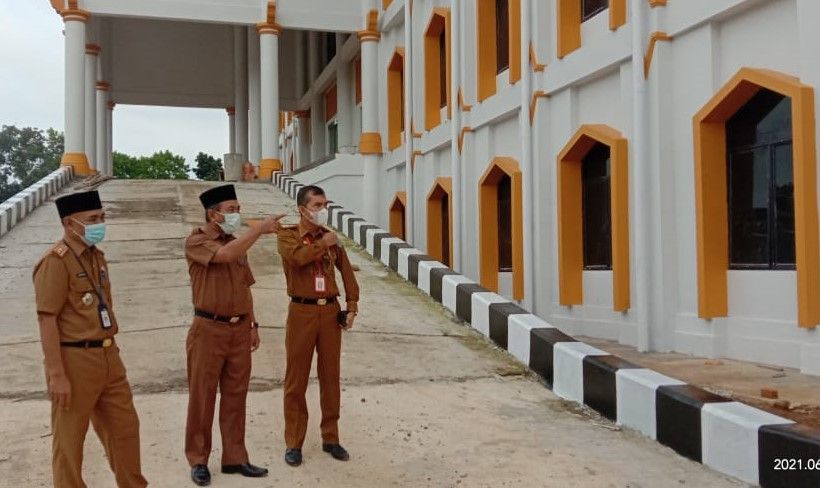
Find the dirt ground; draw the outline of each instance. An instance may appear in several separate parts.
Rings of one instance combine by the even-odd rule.
[[[219,474],[220,453],[218,427],[210,463],[214,486],[262,487],[283,485],[308,487],[415,486],[444,487],[731,487],[744,486],[631,431],[621,429],[578,406],[561,401],[508,355],[456,321],[445,309],[362,252],[348,246],[362,289],[361,314],[355,328],[345,335],[342,360],[343,402],[340,425],[342,441],[353,457],[349,463],[336,462],[320,450],[317,385],[312,381],[308,394],[311,417],[302,467],[292,469],[283,462],[282,409],[283,347],[286,298],[284,279],[273,236],[266,236],[251,250],[250,259],[257,281],[254,291],[257,315],[262,324],[262,348],[255,353],[248,412],[247,443],[253,462],[271,468],[270,477],[260,481]],[[196,196],[208,185],[199,182],[113,181],[101,188],[110,228],[104,245],[114,289],[114,307],[121,329],[118,340],[128,370],[141,423],[143,468],[152,487],[191,486],[182,446],[187,402],[184,341],[191,314],[189,282],[182,246],[183,239],[204,216]],[[0,240],[0,375],[0,487],[51,487],[49,405],[46,399],[31,280],[31,267],[60,233],[53,204],[48,202]],[[245,217],[295,210],[290,199],[268,185],[246,184],[237,188]],[[84,477],[90,487],[115,486],[100,446],[92,431],[86,443]]]

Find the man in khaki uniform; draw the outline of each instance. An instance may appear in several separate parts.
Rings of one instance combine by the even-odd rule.
[[[340,356],[342,331],[352,327],[357,311],[360,290],[344,247],[338,246],[336,234],[322,226],[327,220],[327,200],[323,190],[316,186],[305,186],[298,191],[297,202],[301,218],[299,225],[281,229],[278,234],[278,249],[282,258],[288,294],[291,298],[288,311],[285,345],[287,358],[284,392],[284,405],[286,449],[285,460],[290,466],[299,466],[303,460],[301,450],[306,434],[308,414],[305,398],[314,349],[317,353],[317,365],[322,415],[321,426],[323,450],[336,459],[344,461],[349,459],[348,453],[339,443],[338,423],[340,407]],[[344,285],[347,311],[343,313],[337,299],[339,294],[334,267],[340,271]]]
[[[206,210],[206,223],[194,230],[184,243],[191,281],[194,318],[186,343],[188,371],[189,399],[184,449],[191,469],[192,482],[200,486],[210,485],[211,477],[207,464],[211,449],[211,436],[217,388],[220,392],[219,420],[222,437],[222,473],[264,478],[268,470],[250,464],[245,442],[246,399],[251,371],[251,353],[259,347],[260,342],[250,287],[255,281],[249,266],[246,253],[263,233],[275,233],[278,229],[280,216],[270,217],[237,238],[232,235],[241,226],[240,207],[233,185],[222,185],[202,193],[199,198]]]
[[[55,201],[64,229],[64,237],[49,249],[34,268],[33,276],[39,325],[49,394],[52,402],[52,466],[54,487],[85,487],[82,477],[83,447],[90,419],[98,433],[119,487],[144,487],[148,484],[141,473],[140,458],[139,422],[132,400],[132,394],[114,337],[119,328],[115,317],[107,264],[103,252],[95,246],[103,239],[105,232],[105,216],[97,191],[70,194]]]

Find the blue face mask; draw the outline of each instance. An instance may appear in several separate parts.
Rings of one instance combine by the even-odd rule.
[[[81,236],[86,243],[91,246],[96,245],[104,239],[106,230],[106,223],[90,224],[84,224],[81,222],[74,220],[84,227],[84,234],[85,235]]]
[[[237,213],[231,213],[221,214],[224,218],[224,222],[218,223],[221,229],[227,234],[232,234],[240,228],[241,224],[241,217],[240,213],[236,212]]]

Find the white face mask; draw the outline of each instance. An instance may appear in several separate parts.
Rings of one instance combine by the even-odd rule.
[[[315,212],[309,211],[310,213],[312,222],[316,225],[319,226],[327,224],[328,218],[328,212],[327,208],[324,208]]]
[[[241,215],[237,212],[235,213],[230,213],[224,214],[220,213],[224,218],[224,222],[218,223],[221,229],[227,234],[232,234],[240,228],[241,224]]]

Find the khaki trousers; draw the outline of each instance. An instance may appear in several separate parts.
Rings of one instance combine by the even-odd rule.
[[[71,386],[71,400],[68,411],[52,404],[52,455],[53,480],[55,488],[86,488],[82,475],[83,448],[90,420],[102,443],[119,487],[146,487],[148,483],[141,473],[140,456],[139,421],[134,406],[125,368],[120,358],[118,349],[116,345],[106,348],[61,348],[63,365]]]
[[[285,343],[287,359],[284,392],[285,439],[288,448],[301,448],[305,438],[308,420],[307,404],[305,398],[314,350],[317,352],[317,368],[320,391],[320,403],[322,412],[321,427],[322,439],[324,443],[339,443],[338,424],[340,408],[340,357],[342,330],[337,323],[337,315],[340,310],[339,303],[324,306],[301,304],[291,302],[289,306]]]
[[[196,316],[189,331],[186,344],[189,399],[185,439],[185,453],[190,466],[201,464],[207,465],[212,445],[212,430],[217,389],[220,393],[219,422],[222,439],[222,465],[234,465],[248,462],[248,455],[245,445],[246,400],[251,372],[251,327],[249,319],[233,325],[216,322]]]

